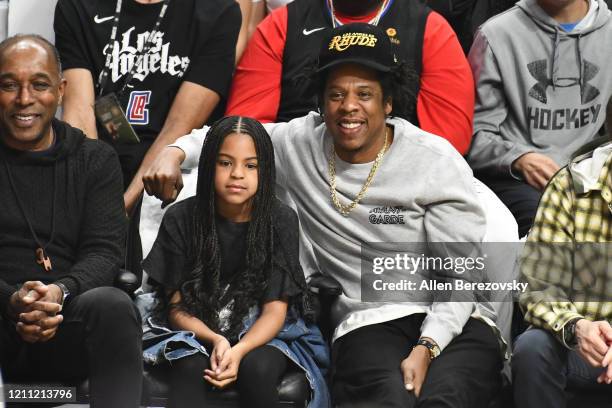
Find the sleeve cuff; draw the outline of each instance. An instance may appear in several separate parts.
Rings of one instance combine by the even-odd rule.
[[[519,158],[525,154],[530,153],[535,151],[527,146],[521,146],[515,145],[505,156],[502,160],[500,167],[502,172],[509,174],[513,178],[517,180],[523,181],[523,177],[520,173],[514,172],[512,168],[512,164]]]
[[[0,313],[2,316],[6,316],[8,305],[10,298],[16,289],[10,285],[4,282],[0,282]]]
[[[71,298],[80,294],[80,290],[79,285],[75,279],[71,277],[65,277],[55,281],[54,283],[61,283],[66,286],[66,287],[70,293]]]
[[[173,147],[181,149],[185,154],[185,159],[181,165],[181,169],[192,169],[198,166],[202,145],[209,127],[206,126],[202,128],[194,130],[189,134],[179,138],[174,143],[169,145],[169,147]]]
[[[439,347],[442,352],[453,339],[455,335],[449,327],[438,322],[432,321],[427,321],[427,317],[423,324],[420,336],[430,338],[436,342]]]

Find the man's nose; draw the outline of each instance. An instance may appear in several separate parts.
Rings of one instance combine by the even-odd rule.
[[[18,91],[17,96],[16,102],[20,104],[21,105],[27,105],[31,104],[33,100],[31,90],[26,86],[21,86]]]
[[[341,106],[344,111],[348,112],[352,112],[358,109],[358,105],[359,100],[357,95],[352,93],[348,93],[344,98]]]

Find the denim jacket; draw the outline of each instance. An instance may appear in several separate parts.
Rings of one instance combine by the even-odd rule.
[[[157,365],[168,362],[200,352],[209,357],[209,355],[205,348],[197,340],[194,333],[190,331],[174,331],[166,327],[161,323],[155,322],[150,314],[156,300],[151,292],[139,295],[136,299],[135,303],[141,315],[143,324],[142,328],[143,332],[142,342],[143,356],[144,362],[153,365]]]
[[[331,400],[325,379],[325,375],[330,365],[329,349],[318,327],[311,323],[307,323],[292,309],[288,310],[284,325],[274,339],[266,344],[277,348],[304,371],[311,389],[311,399],[306,408],[331,408]],[[245,326],[240,335],[242,338],[259,317],[259,308],[252,308],[249,317],[245,319]]]
[[[325,375],[330,365],[329,349],[320,331],[316,325],[306,322],[291,308],[287,313],[284,325],[274,339],[266,344],[277,348],[299,367],[303,370],[311,389],[311,397],[307,408],[331,408],[331,400],[325,379]],[[153,322],[149,312],[154,301],[154,297],[149,294],[138,296],[136,303],[143,318],[143,358],[146,363],[156,365],[182,358],[200,352],[208,357],[209,353],[197,340],[194,333],[189,331],[174,331]],[[259,307],[253,307],[244,321],[244,327],[238,338],[242,338],[255,322],[259,316]]]
[[[190,331],[173,331],[167,328],[156,324],[150,316],[146,321],[146,330],[143,334],[143,358],[144,362],[152,365],[157,365],[168,362],[200,352],[209,357],[209,355],[205,347],[201,345],[195,337],[194,333]]]

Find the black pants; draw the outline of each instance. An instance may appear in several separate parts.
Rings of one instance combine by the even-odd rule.
[[[141,327],[139,314],[128,295],[116,288],[103,287],[90,290],[74,298],[63,309],[64,319],[54,337],[47,342],[30,344],[22,341],[11,322],[2,321],[0,327],[0,365],[5,383],[16,383],[80,381],[88,377],[90,384],[90,402],[92,407],[134,408],[139,406],[141,397],[142,373]]]
[[[409,408],[416,407],[475,408],[486,407],[500,387],[502,362],[498,342],[491,328],[480,321],[470,318],[462,331],[430,365],[418,401],[413,393],[406,390],[400,367],[401,361],[407,357],[419,337],[424,314],[415,314],[400,319],[363,327],[349,333],[335,342],[333,349],[334,368],[332,394],[336,406],[343,408]]]
[[[523,181],[517,180],[508,175],[505,177],[478,177],[483,183],[489,187],[508,208],[510,210],[517,222],[519,230],[519,236],[522,237],[528,233],[533,223],[542,193],[530,185]]]
[[[279,407],[279,399],[277,387],[286,370],[288,361],[286,356],[279,350],[272,346],[264,345],[248,353],[241,361],[238,374],[237,386],[240,398],[240,406],[244,408],[272,408]],[[212,391],[211,385],[204,380],[204,370],[210,367],[209,359],[199,353],[188,357],[177,360],[172,363],[169,402],[169,407],[180,408],[206,408]]]

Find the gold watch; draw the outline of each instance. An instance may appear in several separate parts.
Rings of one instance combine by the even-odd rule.
[[[435,343],[429,340],[424,338],[420,338],[414,347],[421,346],[423,346],[427,348],[429,352],[430,356],[430,360],[434,360],[436,358],[440,355],[441,351],[438,345]]]

